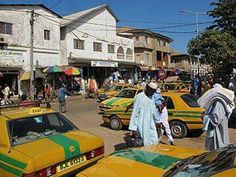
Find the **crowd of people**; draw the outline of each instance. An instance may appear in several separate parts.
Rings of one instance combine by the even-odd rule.
[[[158,144],[163,133],[163,129],[165,131],[168,138],[170,144],[174,146],[174,140],[171,135],[169,126],[168,121],[168,111],[166,107],[165,101],[161,95],[160,90],[155,82],[147,83],[144,92],[140,93],[135,97],[134,106],[131,117],[129,128],[132,132],[130,137],[138,137],[142,139],[142,145],[147,145]],[[205,149],[211,151],[226,146],[230,144],[229,137],[228,127],[228,123],[230,116],[235,108],[234,97],[235,99],[235,92],[224,87],[216,80],[212,88],[207,91],[199,98],[198,102],[201,108],[203,108],[205,111],[203,119],[203,129],[206,133],[205,142]]]

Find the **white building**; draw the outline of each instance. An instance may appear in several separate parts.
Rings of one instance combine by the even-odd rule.
[[[63,17],[61,27],[61,41],[63,45],[61,48],[62,53],[62,57],[64,62],[69,61],[69,64],[82,67],[84,76],[90,77],[94,76],[100,83],[107,77],[112,73],[117,67],[125,77],[133,77],[132,75],[128,75],[129,72],[133,73],[134,63],[134,46],[133,41],[134,40],[122,37],[116,35],[116,24],[119,20],[114,14],[108,5],[102,5],[87,10],[68,15]]]
[[[34,10],[34,51],[34,68],[44,68],[48,66],[59,65],[64,64],[60,60],[60,16],[43,5],[39,4],[30,5],[24,4],[0,4],[0,71],[5,75],[0,80],[1,85],[4,85],[6,83],[11,87],[13,87],[16,91],[20,89],[20,78],[22,73],[26,72],[30,70],[30,34],[31,29],[30,25],[31,11]]]

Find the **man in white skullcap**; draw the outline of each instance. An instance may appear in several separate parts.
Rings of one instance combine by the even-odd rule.
[[[135,98],[134,102],[134,106],[129,126],[129,131],[130,129],[134,135],[137,131],[143,140],[144,145],[158,144],[158,135],[156,127],[157,126],[155,125],[160,123],[160,118],[161,118],[160,114],[156,114],[156,111],[155,104],[152,98],[153,94],[155,93],[157,88],[157,84],[153,82],[150,82],[146,87],[145,91],[138,94]]]

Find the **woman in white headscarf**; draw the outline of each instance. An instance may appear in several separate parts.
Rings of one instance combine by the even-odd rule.
[[[203,131],[206,131],[206,135],[205,144],[206,150],[212,151],[221,147],[227,146],[230,142],[229,143],[228,122],[229,118],[235,106],[234,103],[234,92],[230,90],[224,88],[219,84],[215,84],[212,89],[211,89],[204,94],[198,101],[199,105],[204,109],[205,109],[205,113],[203,122],[204,126]]]

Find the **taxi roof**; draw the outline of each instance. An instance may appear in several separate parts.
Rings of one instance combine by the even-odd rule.
[[[50,108],[33,107],[12,107],[10,108],[5,108],[1,110],[1,116],[4,116],[8,118],[9,119],[17,119],[31,117],[36,115],[40,115],[52,113],[53,113],[57,112]]]

